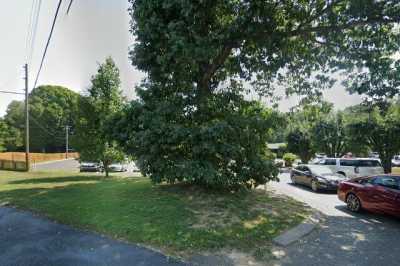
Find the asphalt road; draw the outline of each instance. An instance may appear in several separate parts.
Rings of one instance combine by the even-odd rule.
[[[18,211],[12,208],[0,207],[0,266],[47,266],[51,265],[64,266],[70,265],[101,266],[105,265],[116,266],[136,265],[145,266],[171,266],[184,265],[183,263],[170,259],[159,253],[139,246],[124,243],[92,233],[77,230],[65,225],[57,224],[46,219],[37,217],[28,212]]]
[[[79,165],[80,165],[78,161],[74,159],[69,159],[67,160],[53,161],[49,162],[39,163],[31,166],[34,171],[56,171],[75,172],[79,172]]]
[[[39,163],[37,164],[32,166],[32,170],[35,171],[53,171],[74,172],[79,172],[79,170],[80,162],[74,159],[69,159],[67,160],[53,161],[49,162]],[[118,175],[120,175],[125,176],[123,175],[131,176],[135,167],[132,163],[126,165],[128,171],[126,172],[118,173]],[[103,173],[99,173],[99,175],[103,175]]]
[[[318,229],[298,242],[291,245],[276,252],[282,259],[275,265],[299,265],[304,266],[321,265],[325,266],[336,265],[345,265],[380,266],[380,265],[393,266],[400,265],[400,220],[390,217],[363,212],[359,214],[350,213],[346,209],[345,204],[338,199],[336,193],[315,193],[308,188],[291,184],[289,174],[283,174],[280,176],[281,182],[270,184],[269,187],[276,192],[288,195],[307,204],[326,215],[326,220],[321,223]]]

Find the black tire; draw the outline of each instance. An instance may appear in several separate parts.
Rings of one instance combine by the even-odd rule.
[[[311,181],[311,188],[314,192],[318,192],[319,190],[317,179],[316,181],[315,179]]]
[[[355,212],[359,212],[361,209],[361,202],[359,198],[355,195],[355,194],[351,193],[347,195],[346,200],[347,207],[350,211]]]

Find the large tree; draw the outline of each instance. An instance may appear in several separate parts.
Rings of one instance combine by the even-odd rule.
[[[348,125],[348,130],[354,142],[366,145],[372,150],[378,152],[384,169],[386,173],[390,173],[392,166],[391,161],[394,155],[398,154],[400,151],[400,106],[395,104],[388,104],[390,105],[385,107],[371,106],[361,108],[353,114],[351,122]]]
[[[79,97],[79,94],[65,87],[52,85],[44,85],[33,89],[29,96],[30,112],[30,146],[32,151],[45,152],[61,152],[65,151],[66,133],[66,126],[69,126],[71,133],[74,129],[74,118],[77,112],[77,106]]]
[[[314,157],[316,152],[320,152],[323,150],[317,145],[316,136],[313,131],[332,111],[333,106],[331,103],[323,101],[319,101],[312,103],[305,102],[292,109],[288,116],[289,116],[287,139],[287,147],[289,151],[298,155],[303,163],[308,163],[309,160]]]
[[[30,124],[30,145],[31,151],[42,152],[61,152],[65,151],[65,129],[67,125],[73,131],[74,127],[73,119],[76,114],[79,95],[71,90],[62,86],[48,85],[44,85],[33,89],[29,96]],[[4,120],[8,127],[9,131],[9,136],[6,144],[7,150],[13,151],[21,149],[25,145],[23,140],[25,125],[25,119],[24,102],[20,101],[12,101],[8,106]]]
[[[365,57],[372,53],[377,56],[392,53],[398,49],[397,36],[393,30],[395,23],[399,21],[400,4],[396,1],[356,1],[346,0],[288,1],[256,0],[248,1],[226,0],[184,1],[179,0],[161,1],[131,0],[132,32],[137,39],[130,55],[134,65],[148,74],[148,78],[138,91],[140,98],[132,107],[136,120],[125,126],[127,145],[131,142],[139,143],[140,149],[162,154],[169,161],[148,161],[145,154],[138,154],[144,163],[142,167],[154,180],[162,181],[166,175],[157,171],[159,164],[168,163],[170,173],[185,173],[185,178],[200,180],[207,184],[218,184],[218,180],[225,178],[232,181],[243,174],[221,166],[221,152],[209,152],[209,145],[217,146],[218,142],[230,147],[229,151],[240,150],[242,146],[239,137],[229,141],[214,137],[212,142],[204,142],[217,127],[221,132],[221,136],[228,134],[230,128],[239,135],[247,135],[253,126],[245,112],[247,103],[240,96],[246,92],[245,80],[260,94],[270,95],[276,84],[286,86],[288,93],[301,93],[310,96],[320,95],[320,89],[332,84],[329,72],[342,69],[353,70],[355,66],[365,68]],[[152,146],[153,136],[168,135],[171,131],[176,133],[174,138],[163,138],[156,149]],[[247,176],[256,176],[259,170],[254,164],[244,165],[248,172]],[[262,170],[264,176],[263,181],[273,177],[271,169],[265,166]],[[261,160],[262,154],[243,154],[242,160],[250,161],[252,155]],[[250,146],[258,146],[258,137],[249,138]],[[128,136],[140,137],[140,142],[132,140]],[[236,157],[231,154],[231,163],[235,165]],[[180,150],[181,156],[176,156],[174,147]],[[261,132],[255,131],[254,136],[260,136]],[[188,171],[195,166],[196,171]]]
[[[110,175],[108,167],[111,163],[124,160],[124,155],[119,147],[110,137],[109,131],[111,131],[113,126],[110,122],[114,115],[122,109],[123,105],[123,98],[121,94],[119,70],[111,58],[107,58],[105,62],[98,67],[97,74],[93,76],[91,80],[92,84],[88,90],[86,95],[82,96],[78,105],[79,110],[75,121],[76,125],[75,135],[72,140],[80,154],[80,159],[86,161],[102,162],[104,167],[106,176]]]
[[[329,157],[340,157],[349,151],[349,144],[348,137],[346,133],[346,125],[344,116],[342,112],[332,112],[323,118],[316,122],[311,131],[313,145],[316,151],[324,153]]]
[[[24,146],[24,138],[25,120],[24,103],[21,101],[17,101],[13,100],[8,106],[6,111],[6,115],[4,117],[4,122],[7,128],[7,136],[5,140],[4,145],[7,151],[17,151],[21,150]]]

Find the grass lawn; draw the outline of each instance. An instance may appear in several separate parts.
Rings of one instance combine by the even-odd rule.
[[[42,214],[54,220],[77,227],[99,232],[115,238],[156,248],[167,254],[187,258],[192,254],[222,250],[238,250],[259,259],[267,259],[270,255],[271,239],[283,231],[301,222],[309,213],[309,209],[300,203],[288,198],[259,191],[236,193],[206,192],[201,189],[183,185],[164,185],[154,186],[145,178],[112,177],[105,179],[97,175],[43,172],[28,173],[0,171],[0,204],[5,203]]]

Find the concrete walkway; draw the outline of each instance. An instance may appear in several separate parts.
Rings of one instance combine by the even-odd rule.
[[[139,265],[143,266],[148,265],[156,266],[160,265],[185,265],[182,263],[168,258],[161,254],[145,248],[120,242],[103,236],[74,229],[68,226],[55,223],[43,218],[38,217],[28,212],[15,210],[16,209],[5,207],[0,207],[0,266],[12,266],[16,265],[33,266],[55,265],[60,266],[72,265],[76,266],[83,265],[97,265],[95,266],[108,265],[116,266],[123,265]]]

